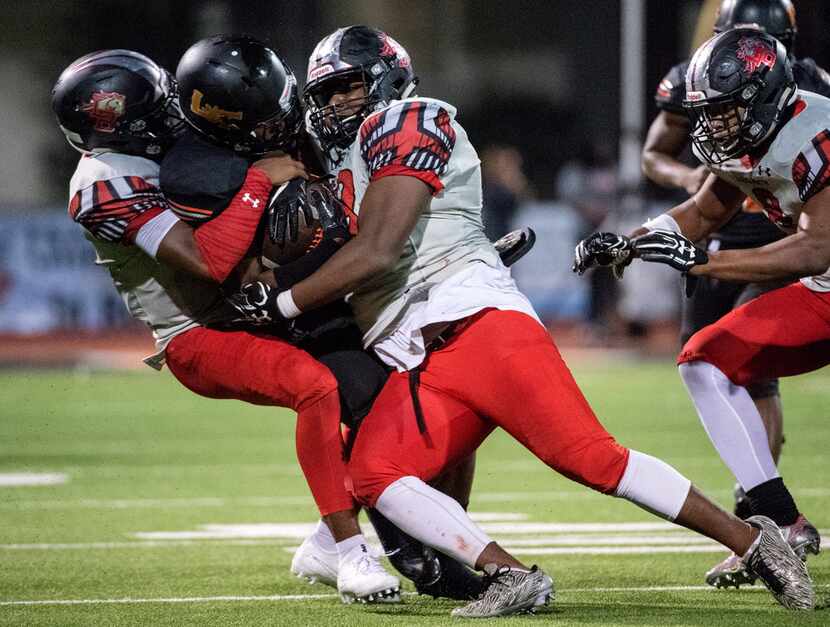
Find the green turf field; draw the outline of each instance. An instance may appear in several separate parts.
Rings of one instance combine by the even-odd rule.
[[[330,588],[309,585],[289,575],[291,551],[316,515],[294,458],[292,413],[198,398],[182,388],[166,373],[0,373],[0,473],[63,473],[65,484],[0,488],[0,625],[392,625],[449,624],[452,604],[409,595],[399,606],[342,606]],[[688,533],[666,526],[628,503],[597,495],[556,475],[498,432],[481,449],[472,506],[490,533],[527,561],[540,564],[556,578],[556,602],[535,616],[496,620],[497,624],[624,625],[830,625],[830,610],[794,615],[778,607],[766,592],[751,589],[718,591],[701,588],[703,574],[724,553]],[[708,442],[672,365],[617,363],[617,369],[581,364],[574,372],[601,418],[622,443],[665,458],[725,505],[730,503],[730,477]],[[786,438],[782,470],[801,507],[826,537],[830,534],[830,370],[784,382]],[[809,563],[822,600],[830,596],[830,557],[820,556]]]

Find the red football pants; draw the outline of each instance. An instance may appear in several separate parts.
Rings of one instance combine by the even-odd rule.
[[[678,364],[695,361],[704,361],[719,368],[733,384],[744,386],[763,379],[795,375],[816,370],[830,363],[830,293],[814,292],[797,282],[783,288],[766,293],[734,310],[716,322],[702,329],[689,339],[678,358]]]
[[[416,476],[427,482],[472,453],[496,426],[503,428],[550,467],[576,481],[605,493],[615,491],[628,462],[628,450],[618,444],[599,422],[575,382],[546,329],[526,314],[488,309],[468,319],[444,346],[430,354],[422,366],[419,394],[427,430],[423,435],[418,428],[409,387],[408,373],[393,373],[359,430],[348,467],[353,492],[359,501],[371,506],[390,484],[404,476]]]
[[[340,403],[336,379],[327,368],[307,353],[275,337],[240,331],[221,331],[198,327],[175,337],[166,348],[166,362],[174,376],[186,387],[201,396],[220,399],[236,399],[259,405],[286,407],[297,411],[296,448],[299,462],[321,515],[353,508],[353,501],[345,487],[345,466],[342,455],[342,440],[340,434]]]

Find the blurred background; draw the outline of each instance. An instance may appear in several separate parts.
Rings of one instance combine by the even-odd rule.
[[[660,78],[710,35],[718,0],[583,0],[579,2],[464,0],[389,0],[236,2],[223,0],[41,2],[4,0],[0,24],[0,112],[0,361],[38,358],[45,348],[53,360],[60,344],[77,339],[106,351],[114,338],[133,337],[150,350],[150,334],[130,321],[105,272],[93,266],[92,250],[65,212],[68,182],[79,156],[65,143],[48,106],[50,89],[62,69],[79,56],[96,49],[119,47],[138,50],[173,71],[182,52],[196,39],[222,32],[246,32],[270,42],[303,79],[308,54],[320,38],[341,25],[362,22],[386,30],[409,50],[421,81],[419,93],[452,102],[483,160],[487,231],[494,237],[517,226],[532,225],[538,234],[537,248],[514,269],[517,279],[554,330],[578,343],[611,344],[664,336],[667,347],[676,348],[676,320],[681,295],[676,275],[670,271],[634,272],[619,286],[602,273],[580,279],[569,272],[574,243],[597,228],[626,230],[683,198],[646,184],[640,176],[639,152],[645,130],[655,114],[653,95]],[[799,30],[796,55],[814,57],[820,66],[830,67],[830,14],[826,0],[796,0]]]

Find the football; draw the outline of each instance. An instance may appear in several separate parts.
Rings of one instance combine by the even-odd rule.
[[[274,242],[269,235],[268,229],[264,229],[261,245],[261,254],[264,265],[280,266],[295,260],[314,249],[322,241],[323,232],[319,220],[315,218],[309,224],[305,221],[303,212],[298,212],[298,220],[297,239],[293,242],[288,236],[283,245]]]

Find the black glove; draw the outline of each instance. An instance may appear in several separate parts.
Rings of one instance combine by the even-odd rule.
[[[697,247],[688,239],[681,234],[667,230],[657,229],[633,239],[631,243],[635,255],[645,261],[665,264],[681,272],[687,272],[695,266],[708,263],[708,256],[705,251]]]
[[[345,204],[338,199],[332,186],[335,179],[328,177],[314,182],[307,185],[306,194],[307,204],[319,220],[323,233],[323,238],[343,243],[350,238],[350,233]]]
[[[580,275],[592,267],[612,267],[616,278],[621,278],[624,268],[631,262],[631,241],[624,236],[606,232],[597,232],[579,242],[575,249],[575,257],[572,270]]]
[[[266,325],[285,322],[285,318],[281,314],[277,305],[278,290],[260,281],[256,281],[242,286],[239,291],[230,296],[226,299],[241,315],[240,321],[256,325]]]
[[[268,218],[268,231],[270,239],[279,246],[284,246],[286,242],[286,235],[291,242],[297,241],[299,229],[299,213],[302,212],[306,224],[310,224],[314,219],[312,208],[307,201],[306,182],[303,178],[295,178],[281,186],[272,193],[266,210]]]

